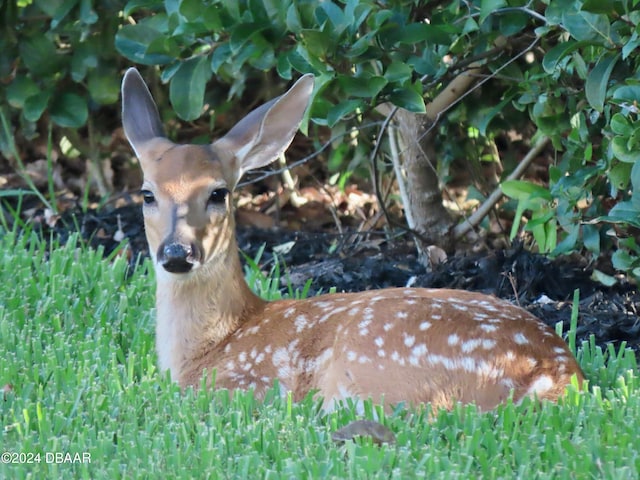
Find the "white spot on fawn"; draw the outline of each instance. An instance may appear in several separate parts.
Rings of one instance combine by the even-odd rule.
[[[548,376],[542,375],[535,380],[530,386],[526,394],[527,395],[540,395],[545,393],[553,387],[554,383],[552,379]]]
[[[431,327],[431,323],[427,321],[424,321],[419,324],[419,329],[420,331],[424,331]]]
[[[520,345],[528,344],[530,342],[529,341],[525,335],[523,333],[519,332],[515,334],[513,338],[515,342],[516,343]]]
[[[248,328],[246,331],[247,334],[254,335],[258,333],[260,329],[260,325],[255,325],[255,326]]]
[[[381,337],[376,337],[374,341],[374,343],[377,345],[375,346],[382,347],[384,344],[384,339]]]
[[[478,339],[471,339],[462,343],[461,348],[461,349],[464,353],[468,353],[473,351],[474,350],[478,347],[479,347],[482,342],[482,340]]]
[[[456,334],[451,334],[450,336],[449,334],[447,341],[448,345],[453,346],[457,345],[459,343],[460,339],[460,337]]]
[[[489,324],[481,324],[479,328],[488,333],[495,332],[498,328],[497,326]]]
[[[427,352],[428,351],[426,345],[422,343],[418,344],[412,349],[411,354],[414,356],[421,357],[419,356],[424,356]]]
[[[468,311],[468,306],[455,302],[451,302],[450,306],[451,305],[454,309],[461,311]]]
[[[296,328],[296,332],[299,333],[303,331],[307,326],[308,322],[307,318],[303,315],[298,315],[295,320],[294,324]]]
[[[393,324],[389,322],[388,322],[383,325],[383,329],[386,333],[387,332],[393,328]]]
[[[348,351],[347,354],[347,360],[350,361],[354,361],[357,359],[357,355],[356,352],[352,351]]]
[[[317,370],[322,369],[323,369],[325,364],[330,361],[333,357],[333,348],[327,348],[317,357],[316,361],[316,365],[315,365]]]
[[[403,319],[407,318],[408,314],[406,312],[402,311],[398,311],[397,313],[396,311],[395,317],[398,319]]]
[[[372,321],[372,320],[367,318],[358,323],[358,327],[360,330],[360,335],[363,336],[367,334],[368,332],[368,328]]]
[[[492,339],[485,339],[483,340],[482,341],[482,348],[486,350],[489,350],[495,347],[496,343],[496,341]]]
[[[415,336],[411,335],[406,334],[408,333],[403,333],[404,341],[405,346],[410,347],[412,347],[415,342]]]

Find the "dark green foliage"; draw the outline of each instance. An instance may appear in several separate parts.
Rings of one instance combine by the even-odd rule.
[[[0,78],[7,88],[0,90],[0,106],[5,109],[7,105],[20,112],[19,123],[37,122],[46,111],[53,123],[61,127],[77,128],[85,125],[90,114],[102,106],[113,104],[119,99],[120,61],[113,45],[113,39],[121,21],[119,14],[126,2],[117,0],[32,0],[8,1],[0,2],[0,14],[3,24],[0,30]]]
[[[441,179],[446,183],[455,160],[473,163],[501,160],[509,171],[519,158],[499,157],[502,152],[495,146],[515,132],[526,141],[549,137],[557,155],[549,170],[548,185],[534,188],[526,182],[506,183],[503,190],[515,200],[506,205],[529,217],[529,223],[511,232],[531,231],[539,249],[555,254],[584,250],[597,255],[615,248],[614,266],[640,277],[640,249],[635,239],[639,209],[640,167],[636,167],[640,149],[640,84],[637,49],[640,44],[640,8],[636,0],[553,0],[528,2],[522,0],[424,1],[402,0],[131,0],[25,0],[0,3],[0,79],[6,87],[0,91],[0,108],[11,113],[12,124],[26,135],[36,131],[32,124],[45,114],[57,127],[80,128],[100,109],[117,102],[121,70],[127,62],[157,67],[177,117],[190,122],[204,114],[227,112],[247,92],[253,102],[268,100],[285,88],[275,77],[288,80],[309,72],[316,75],[316,89],[309,124],[329,128],[332,144],[325,158],[331,172],[339,172],[337,184],[365,171],[375,141],[386,151],[386,137],[377,138],[381,116],[375,109],[385,101],[421,114],[445,87],[474,63],[483,71],[479,86],[439,118],[434,146]],[[161,97],[158,104],[166,120],[169,114],[167,101]],[[381,155],[378,159],[382,174],[393,171]],[[472,191],[481,201],[489,191],[480,188]],[[310,131],[318,150],[323,142]]]

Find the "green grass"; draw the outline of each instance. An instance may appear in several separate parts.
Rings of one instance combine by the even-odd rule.
[[[153,279],[147,264],[128,277],[124,260],[105,261],[102,254],[70,244],[48,251],[33,237],[18,238],[10,233],[0,234],[0,386],[13,386],[0,396],[0,452],[12,452],[40,462],[28,464],[0,464],[0,479],[117,478],[439,478],[637,478],[640,465],[638,430],[640,423],[640,394],[635,359],[629,352],[603,352],[591,345],[582,346],[577,355],[591,383],[588,394],[571,391],[561,404],[506,405],[491,413],[477,413],[471,405],[450,412],[441,412],[431,424],[421,412],[384,413],[368,403],[365,416],[372,419],[375,411],[396,434],[397,444],[376,446],[367,438],[340,445],[331,442],[331,433],[357,417],[350,405],[328,415],[310,398],[296,405],[273,394],[262,404],[247,394],[238,394],[231,401],[224,392],[180,390],[157,371],[153,342]],[[90,454],[90,463],[54,463],[55,454]]]

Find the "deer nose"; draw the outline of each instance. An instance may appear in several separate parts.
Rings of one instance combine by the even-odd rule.
[[[161,248],[159,259],[164,269],[171,273],[187,273],[192,269],[193,265],[192,261],[193,249],[190,245],[186,245],[181,243],[173,242],[165,245]]]

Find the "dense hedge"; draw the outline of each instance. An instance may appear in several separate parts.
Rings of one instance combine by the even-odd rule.
[[[12,131],[4,132],[5,140],[13,132],[36,133],[35,125],[43,116],[59,129],[83,128],[94,111],[115,105],[123,66],[133,63],[157,68],[161,81],[169,84],[169,102],[179,117],[187,121],[225,110],[245,93],[246,85],[260,85],[266,97],[283,88],[271,72],[286,80],[311,71],[318,79],[309,125],[312,138],[317,127],[329,128],[335,141],[328,155],[330,167],[346,178],[369,158],[377,128],[366,127],[382,118],[375,108],[386,101],[420,114],[450,81],[470,67],[480,69],[482,79],[473,91],[439,118],[435,147],[442,175],[454,159],[501,161],[495,141],[513,131],[527,140],[550,137],[556,155],[545,186],[514,180],[503,185],[503,190],[530,219],[524,228],[532,232],[540,249],[557,255],[583,249],[595,255],[613,248],[614,267],[640,277],[640,250],[635,239],[640,203],[640,141],[638,51],[640,40],[640,8],[637,0],[474,0],[470,1],[348,0],[131,0],[24,0],[0,3],[3,26],[0,30],[0,106],[3,118],[10,118]],[[346,146],[342,136],[349,131],[356,140]]]

